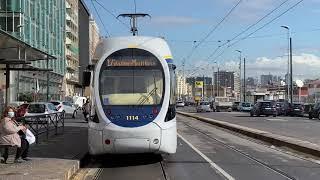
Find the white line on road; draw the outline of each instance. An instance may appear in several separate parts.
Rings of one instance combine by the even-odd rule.
[[[274,121],[285,122],[289,120],[285,119],[279,119],[276,118],[272,119],[265,119],[268,121]]]
[[[195,151],[210,164],[212,168],[213,168],[223,175],[226,179],[231,180],[236,180],[224,170],[216,164],[204,154],[194,146],[188,141],[184,138],[178,133],[177,134],[179,138],[180,138]]]

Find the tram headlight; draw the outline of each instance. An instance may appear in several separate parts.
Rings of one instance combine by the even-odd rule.
[[[105,144],[109,145],[110,143],[111,145],[111,141],[108,139],[106,139],[105,142]]]
[[[159,139],[154,139],[153,142],[154,144],[158,144],[159,143]]]

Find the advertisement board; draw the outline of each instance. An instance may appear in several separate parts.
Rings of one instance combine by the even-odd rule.
[[[203,88],[203,81],[195,81],[195,88]]]

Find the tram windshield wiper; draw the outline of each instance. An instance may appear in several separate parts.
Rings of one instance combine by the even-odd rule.
[[[140,99],[139,97],[138,103],[139,101],[139,105],[143,105],[147,102],[150,97],[156,93],[157,89],[157,87],[156,87],[151,90],[153,91],[151,91],[146,95],[148,96],[142,96]]]
[[[157,93],[157,89],[158,89],[156,85],[156,81],[155,74],[153,74],[153,80],[154,88],[149,92],[147,96],[139,98],[138,102],[140,101],[139,105],[144,105],[151,96]],[[156,105],[158,103],[157,101],[158,101],[156,97],[156,102],[155,101]]]

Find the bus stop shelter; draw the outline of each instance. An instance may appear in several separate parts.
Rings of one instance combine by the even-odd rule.
[[[33,47],[8,33],[0,29],[0,65],[2,66],[1,70],[5,71],[5,77],[6,75],[5,84],[5,105],[7,105],[10,99],[10,88],[10,71],[46,71],[47,77],[47,99],[49,99],[49,72],[54,70],[49,69],[49,60],[57,58],[45,52]],[[46,60],[46,68],[37,68],[32,66],[31,63],[34,61],[38,61],[41,60]]]

